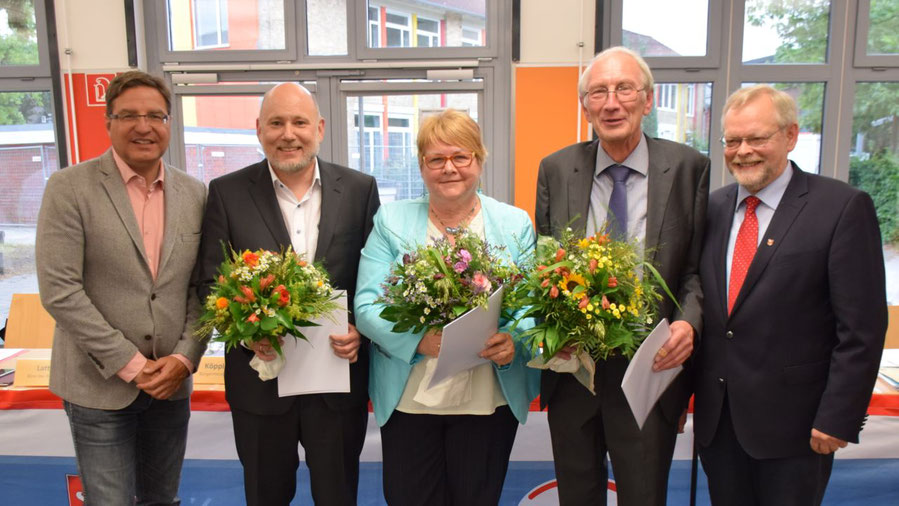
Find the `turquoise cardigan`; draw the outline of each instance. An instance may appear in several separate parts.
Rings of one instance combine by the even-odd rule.
[[[369,393],[373,404],[375,417],[380,427],[384,425],[400,401],[413,365],[424,357],[416,351],[423,333],[395,333],[391,331],[393,324],[379,317],[383,305],[374,302],[382,292],[382,285],[393,265],[401,261],[403,254],[427,242],[428,198],[423,197],[418,199],[392,202],[382,205],[374,218],[374,227],[362,251],[357,281],[354,311],[358,330],[372,341]],[[530,256],[535,244],[535,236],[529,216],[524,211],[479,194],[485,226],[486,239],[489,244],[505,246],[505,251],[517,264]],[[525,424],[531,401],[539,394],[540,371],[525,366],[531,356],[515,338],[516,354],[512,363],[501,367],[494,365],[494,370],[508,404],[518,421]],[[517,334],[533,326],[533,322],[524,319],[516,330]],[[500,321],[500,331],[507,331],[512,322]]]

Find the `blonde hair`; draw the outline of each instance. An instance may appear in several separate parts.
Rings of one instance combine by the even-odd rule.
[[[595,63],[616,54],[623,54],[629,56],[635,60],[643,75],[643,85],[648,91],[652,91],[654,84],[654,80],[650,68],[644,59],[636,52],[623,46],[615,46],[606,49],[595,55],[583,71],[579,78],[578,85],[578,93],[580,100],[586,95],[589,77],[591,70]]]
[[[480,127],[469,115],[461,111],[453,109],[447,109],[439,113],[428,116],[421,123],[417,138],[417,144],[419,163],[423,165],[425,152],[428,147],[439,142],[464,148],[470,150],[482,166],[487,155],[487,151],[483,143]]]
[[[788,93],[778,90],[767,84],[758,84],[752,86],[741,88],[733,92],[727,99],[722,112],[721,121],[723,127],[725,115],[731,110],[741,108],[749,103],[762,97],[768,97],[772,101],[775,110],[777,123],[779,127],[784,128],[798,123],[798,119],[797,106],[793,98]]]

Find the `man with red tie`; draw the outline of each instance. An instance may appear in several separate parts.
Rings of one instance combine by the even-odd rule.
[[[713,505],[820,505],[837,450],[858,439],[877,372],[887,325],[884,267],[880,234],[873,202],[867,194],[831,178],[806,173],[787,159],[797,142],[799,132],[795,101],[787,94],[764,84],[736,90],[727,100],[722,117],[725,162],[737,182],[710,195],[700,273],[705,298],[703,302],[704,329],[698,346],[695,382],[695,433]]]

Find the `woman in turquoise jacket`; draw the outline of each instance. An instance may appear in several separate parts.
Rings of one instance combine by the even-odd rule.
[[[389,505],[496,505],[500,496],[518,423],[525,423],[530,403],[539,391],[539,371],[526,367],[530,355],[510,333],[511,322],[501,321],[498,333],[487,339],[482,356],[491,360],[427,389],[434,361],[439,353],[440,332],[392,333],[393,324],[379,317],[383,306],[375,303],[391,268],[411,249],[446,235],[450,240],[464,227],[484,238],[490,245],[504,246],[508,259],[519,264],[530,255],[535,243],[534,229],[526,212],[478,193],[479,180],[486,153],[477,124],[463,112],[448,110],[424,120],[417,139],[421,174],[429,194],[418,199],[383,204],[375,217],[373,229],[362,252],[355,299],[356,326],[372,343],[369,391],[377,421],[381,429],[385,497]],[[522,321],[515,334],[529,327]]]

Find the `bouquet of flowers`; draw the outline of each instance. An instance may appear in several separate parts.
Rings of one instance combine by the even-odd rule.
[[[464,230],[455,236],[455,244],[443,237],[430,246],[422,246],[404,255],[401,263],[394,265],[383,286],[383,294],[375,301],[385,305],[379,316],[394,323],[393,332],[417,332],[440,329],[473,307],[486,307],[489,296],[502,285],[506,286],[503,298],[503,314],[508,317],[517,306],[512,286],[522,278],[516,265],[506,260],[502,252],[503,248],[489,245],[472,232]]]
[[[280,253],[262,250],[237,252],[232,250],[220,267],[217,281],[205,303],[206,312],[199,318],[195,335],[201,339],[209,338],[215,329],[219,333],[212,340],[224,342],[229,350],[242,342],[248,345],[267,338],[276,352],[281,365],[276,365],[277,371],[271,371],[275,376],[284,362],[279,338],[289,333],[297,338],[306,339],[299,328],[317,325],[312,320],[339,308],[335,301],[336,296],[324,269],[308,262],[290,248]],[[257,365],[250,362],[253,367],[263,375]],[[261,361],[254,357],[257,364]]]
[[[661,298],[660,288],[674,301],[673,295],[656,269],[644,260],[633,243],[613,240],[605,233],[578,239],[568,227],[559,240],[545,236],[538,237],[534,266],[517,287],[519,302],[529,307],[522,317],[537,316],[539,323],[522,334],[522,339],[536,358],[531,365],[545,368],[545,364],[560,372],[574,372],[585,367],[590,375],[588,389],[592,390],[592,373],[594,361],[618,353],[630,358],[650,331],[655,318],[656,304]],[[561,348],[574,345],[577,360],[566,368],[561,360],[550,363]],[[642,279],[638,274],[638,268],[643,270]],[[540,346],[544,353],[538,356]]]

